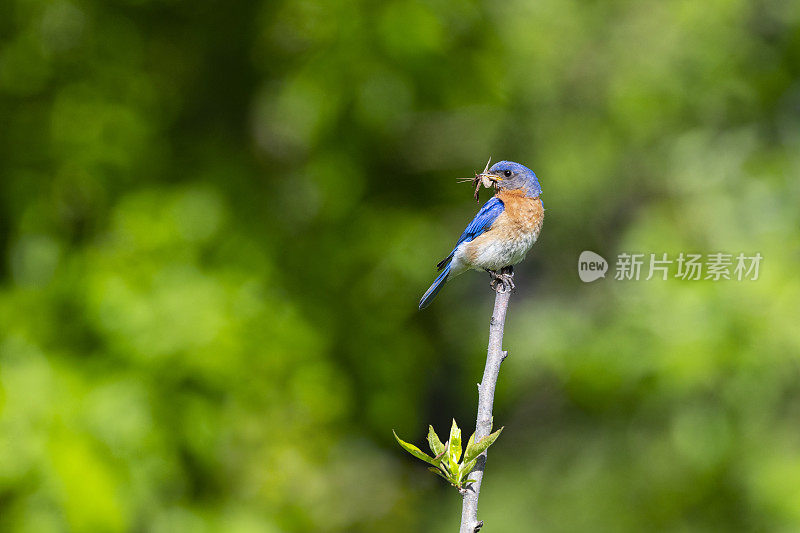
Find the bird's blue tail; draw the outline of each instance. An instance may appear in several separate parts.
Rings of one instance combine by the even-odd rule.
[[[446,281],[450,272],[451,264],[447,264],[439,274],[430,287],[422,297],[419,304],[419,309],[426,308],[439,292]]]

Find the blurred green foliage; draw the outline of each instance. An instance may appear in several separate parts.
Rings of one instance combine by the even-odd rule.
[[[180,2],[172,0],[7,0],[0,4],[0,513],[0,530],[12,532],[197,531],[254,532],[453,531],[461,508],[458,496],[395,446],[390,429],[421,443],[428,421],[437,426],[473,418],[492,295],[482,274],[456,278],[425,313],[416,311],[417,300],[475,208],[468,189],[453,180],[482,168],[488,156],[524,162],[540,175],[548,215],[542,237],[518,273],[504,342],[510,353],[500,377],[494,420],[507,428],[491,452],[479,513],[492,531],[797,531],[800,527],[800,23],[800,3],[778,1],[489,1],[461,0]],[[757,282],[599,281],[587,286],[576,278],[576,257],[587,248],[613,259],[618,252],[761,252],[762,275]]]

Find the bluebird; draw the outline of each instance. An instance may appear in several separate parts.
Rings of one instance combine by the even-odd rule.
[[[514,265],[522,261],[538,237],[543,223],[544,209],[540,196],[542,191],[535,173],[521,164],[508,161],[500,161],[476,177],[485,183],[493,184],[497,191],[494,197],[485,203],[461,235],[454,248],[447,257],[436,265],[440,273],[418,303],[420,309],[427,307],[439,292],[448,279],[470,269],[485,270],[491,275],[493,288],[505,290],[514,289],[512,278]]]

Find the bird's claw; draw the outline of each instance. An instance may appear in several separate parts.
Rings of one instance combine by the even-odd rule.
[[[515,291],[516,287],[513,281],[513,268],[509,266],[501,269],[499,273],[491,270],[487,270],[491,277],[490,287],[498,293],[505,293],[511,291]]]
[[[513,275],[509,274],[501,274],[492,282],[496,285],[493,287],[496,292],[504,293],[517,290],[513,280]]]

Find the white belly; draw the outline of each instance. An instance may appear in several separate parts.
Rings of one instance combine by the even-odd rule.
[[[519,235],[516,239],[502,241],[496,240],[488,242],[477,242],[473,248],[470,259],[471,267],[478,269],[498,270],[505,266],[514,265],[519,263],[524,259],[534,243],[537,237],[532,231],[524,235]]]
[[[489,238],[489,234],[485,234],[470,242],[461,244],[457,249],[453,257],[452,273],[457,274],[471,268],[479,270],[487,269],[492,270],[498,270],[506,266],[518,264],[524,259],[538,237],[538,228],[534,231],[523,231],[515,232],[514,238],[501,240],[494,238]]]

